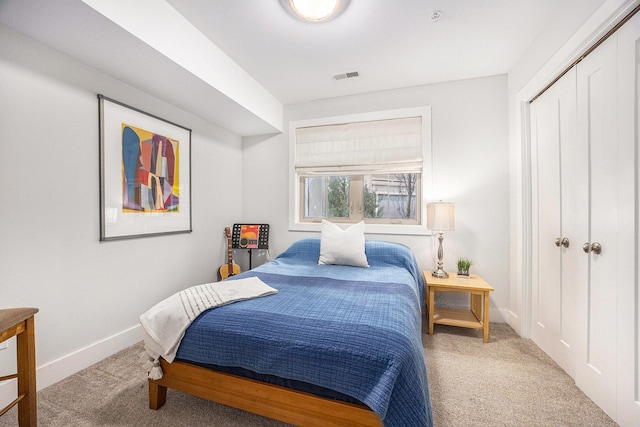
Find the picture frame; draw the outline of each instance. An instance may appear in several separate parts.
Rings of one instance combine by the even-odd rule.
[[[100,214],[100,241],[105,241],[180,233],[192,232],[191,197],[191,130],[182,126],[104,96],[98,94],[99,107]]]

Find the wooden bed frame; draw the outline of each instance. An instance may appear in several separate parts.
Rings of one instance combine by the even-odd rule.
[[[163,377],[158,380],[149,380],[149,405],[151,409],[159,409],[166,401],[167,388],[173,389],[226,405],[302,427],[311,426],[330,426],[381,427],[382,423],[377,415],[367,407],[319,397],[315,395],[225,373],[218,372],[184,362],[176,361],[169,363],[161,359]]]

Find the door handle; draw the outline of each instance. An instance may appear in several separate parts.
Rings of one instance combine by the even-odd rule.
[[[569,239],[565,237],[566,238],[556,238],[555,241],[555,245],[559,247],[562,246],[566,248],[568,248],[570,244]]]
[[[601,244],[597,242],[590,244],[588,242],[583,245],[583,251],[586,253],[594,252],[593,253],[598,255],[601,254],[602,248]]]

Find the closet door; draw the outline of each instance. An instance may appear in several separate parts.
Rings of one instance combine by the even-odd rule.
[[[640,12],[605,41],[531,105],[532,185],[532,339],[575,379],[577,385],[610,416],[622,426],[639,426],[640,413],[640,215]],[[566,238],[568,247],[550,248],[549,240]]]
[[[640,130],[639,126],[640,122],[640,13],[638,13],[618,31],[618,115],[619,131],[618,135],[619,153],[618,159],[619,211],[619,233],[618,270],[619,285],[618,294],[618,326],[617,330],[618,354],[618,412],[616,421],[622,426],[638,426],[640,422],[640,326],[640,288],[638,282],[640,259],[640,250],[638,238],[638,203],[640,199],[640,173],[636,172],[636,165],[640,165]]]
[[[588,190],[588,167],[586,146],[581,146],[576,134],[576,72],[573,68],[549,89],[531,104],[532,178],[532,204],[533,208],[532,227],[532,265],[532,340],[549,355],[570,375],[574,376],[576,355],[575,351],[576,337],[579,332],[575,296],[579,288],[587,279],[586,259],[581,254],[580,243],[582,236],[587,234],[588,214],[587,208]]]
[[[588,145],[589,161],[589,233],[576,242],[580,246],[584,245],[588,253],[581,254],[588,259],[588,279],[580,288],[575,300],[579,311],[577,316],[582,322],[578,345],[578,355],[575,380],[578,386],[611,417],[616,419],[617,316],[618,266],[618,154],[617,117],[617,35],[614,34],[593,52],[577,65],[577,95],[578,139]]]

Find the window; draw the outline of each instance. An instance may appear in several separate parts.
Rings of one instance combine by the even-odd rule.
[[[353,223],[365,220],[368,231],[409,234],[427,234],[423,226],[425,215],[422,205],[430,180],[430,108],[423,108],[320,119],[290,123],[290,173],[291,179],[290,228],[296,230],[315,230],[322,218],[337,222]]]
[[[304,204],[303,213],[301,217],[301,221],[316,221],[323,218],[330,219],[334,222],[357,222],[361,220],[371,223],[405,223],[417,224],[419,220],[419,173],[399,173],[395,174],[382,174],[327,176],[301,176],[300,188],[303,193],[300,198]]]

